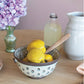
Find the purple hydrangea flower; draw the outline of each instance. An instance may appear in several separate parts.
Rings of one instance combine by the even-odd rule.
[[[0,0],[0,29],[4,29],[8,26],[15,26],[20,23],[19,22],[20,17],[25,16],[27,13],[26,9],[27,10],[26,4],[26,0]]]

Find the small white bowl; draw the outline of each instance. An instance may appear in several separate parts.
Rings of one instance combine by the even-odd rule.
[[[52,73],[54,70],[56,66],[58,59],[60,55],[58,51],[55,49],[48,53],[52,55],[54,60],[52,62],[44,63],[35,63],[25,62],[21,60],[25,57],[26,57],[26,56],[28,52],[27,51],[27,47],[21,47],[17,49],[16,50],[14,54],[14,58],[15,56],[14,60],[18,66],[21,71],[26,75],[29,77],[39,79],[37,78],[42,78]]]

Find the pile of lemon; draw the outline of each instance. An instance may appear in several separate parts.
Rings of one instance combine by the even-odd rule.
[[[28,62],[39,63],[44,63],[53,61],[53,57],[49,54],[45,54],[46,50],[44,41],[40,40],[35,40],[31,42],[27,47],[28,52],[27,56],[23,59],[23,61],[27,62],[30,61]]]

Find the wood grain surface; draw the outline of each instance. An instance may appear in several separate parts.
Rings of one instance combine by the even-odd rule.
[[[0,72],[0,84],[81,84],[79,83],[83,81],[83,76],[77,73],[76,68],[81,62],[82,64],[82,61],[73,61],[67,58],[66,54],[64,53],[63,49],[60,50],[61,56],[61,58],[60,58],[56,67],[53,73],[46,77],[42,79],[32,79],[24,75],[19,69],[13,61],[13,53],[9,53],[5,52],[5,47],[4,38],[6,34],[6,32],[4,31],[0,31],[0,59],[2,59],[4,64],[4,65],[1,71]],[[43,32],[38,30],[15,30],[14,35],[17,37],[16,48],[27,45],[29,45],[27,44],[33,40],[38,39],[42,39],[43,41]]]

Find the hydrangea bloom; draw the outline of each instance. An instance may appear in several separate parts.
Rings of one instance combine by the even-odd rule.
[[[0,0],[0,28],[4,29],[8,26],[16,26],[19,22],[20,17],[25,16],[27,14],[26,9],[27,9],[26,6],[26,0]]]

